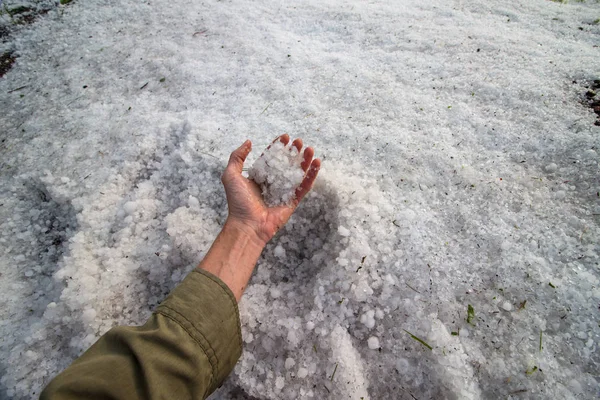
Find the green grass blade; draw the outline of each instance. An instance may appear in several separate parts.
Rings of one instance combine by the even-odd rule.
[[[431,350],[433,350],[432,346],[431,346],[423,340],[409,332],[403,329],[405,332],[411,336],[411,338],[417,341]]]

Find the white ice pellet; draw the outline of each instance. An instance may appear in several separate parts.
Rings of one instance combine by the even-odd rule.
[[[374,336],[368,338],[368,345],[369,349],[373,350],[381,348],[380,347],[380,343],[378,338]]]
[[[188,198],[188,206],[192,208],[199,208],[200,206],[199,200],[195,197],[190,195]]]
[[[410,363],[407,359],[403,358],[401,358],[397,360],[396,365],[396,370],[401,374],[408,372],[410,368]]]
[[[289,369],[293,367],[296,363],[294,359],[292,358],[287,358],[284,365],[286,369]]]
[[[97,314],[95,310],[93,309],[88,309],[84,311],[82,315],[82,321],[85,323],[90,323],[94,321],[96,317]]]
[[[502,308],[507,311],[511,311],[512,309],[513,308],[511,303],[507,301],[506,301],[502,304]]]
[[[354,293],[357,301],[362,302],[366,301],[373,293],[372,289],[365,280],[363,280],[358,283],[354,289]]]
[[[375,312],[374,310],[370,310],[368,311],[362,315],[361,314],[360,322],[370,329],[374,327],[375,325],[375,320],[374,318]]]
[[[285,249],[280,245],[277,245],[274,250],[274,255],[279,258],[284,260],[286,253]]]
[[[136,210],[137,206],[136,202],[130,201],[128,202],[127,202],[123,205],[123,209],[125,213],[130,215],[134,213]]]
[[[555,172],[558,168],[557,164],[553,163],[549,163],[551,164],[546,165],[545,170],[548,172]]]
[[[276,388],[280,390],[284,388],[285,384],[285,378],[280,376],[276,378],[275,383]]]
[[[347,228],[343,226],[339,226],[338,229],[338,233],[342,236],[346,237],[350,236],[350,232]]]
[[[297,377],[301,379],[305,378],[308,374],[308,370],[306,368],[300,367],[302,368],[299,368],[297,373]]]

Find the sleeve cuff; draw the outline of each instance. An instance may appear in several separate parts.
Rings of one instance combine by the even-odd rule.
[[[237,303],[230,289],[217,277],[203,270],[196,268],[176,287],[162,304],[155,311],[173,320],[183,327],[202,349],[208,358],[213,372],[210,393],[220,386],[224,380],[230,373],[241,355],[242,345],[239,313]]]

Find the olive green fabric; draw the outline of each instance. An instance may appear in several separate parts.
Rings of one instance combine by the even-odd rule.
[[[110,330],[64,371],[52,380],[40,395],[42,400],[100,399],[204,399],[216,389],[230,373],[241,354],[242,347],[239,314],[236,300],[228,287],[215,276],[195,268],[167,298],[144,325],[139,327],[117,327]]]

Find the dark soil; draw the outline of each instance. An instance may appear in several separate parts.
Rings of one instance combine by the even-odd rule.
[[[0,26],[0,39],[3,39],[2,41],[4,41],[4,38],[5,38],[9,35],[9,31],[6,27],[2,26]]]
[[[584,86],[587,90],[583,97],[583,103],[591,108],[597,116],[597,119],[593,125],[600,126],[600,79],[597,79]]]
[[[0,78],[4,76],[4,74],[10,70],[16,59],[12,52],[7,52],[0,55]]]
[[[18,6],[8,10],[8,13],[12,16],[21,14],[26,13],[31,11],[33,10],[29,7],[23,6]]]

